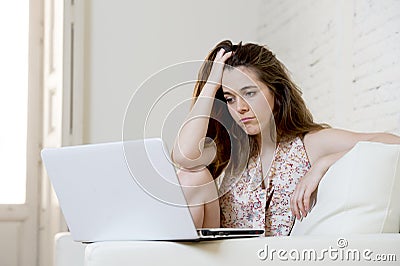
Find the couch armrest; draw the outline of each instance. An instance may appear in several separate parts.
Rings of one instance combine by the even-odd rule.
[[[62,232],[55,235],[55,245],[54,266],[84,266],[84,261],[85,251],[86,245],[79,242],[74,242],[69,232]]]
[[[348,263],[345,256],[349,257],[352,265],[364,265],[367,258],[362,257],[366,255],[373,260],[380,254],[393,254],[397,262],[391,262],[387,265],[396,265],[400,260],[400,234],[369,234],[367,235],[331,236],[311,236],[267,237],[240,239],[219,240],[198,242],[139,241],[124,241],[91,243],[87,246],[85,254],[85,266],[103,266],[116,265],[120,266],[143,265],[229,265],[264,265],[273,261],[273,265],[292,262],[297,265],[322,264],[327,265]],[[306,250],[315,250],[315,259],[302,258],[303,254],[307,254]],[[358,261],[356,255],[352,256],[352,250],[358,250],[361,256]],[[328,250],[323,254],[323,249],[330,250],[339,250],[329,256]],[[285,250],[286,254],[281,253],[279,259],[278,250]],[[297,261],[293,259],[298,253],[300,257]],[[367,263],[374,266],[373,262]],[[376,264],[382,265],[382,261]],[[341,238],[341,243],[337,242]]]

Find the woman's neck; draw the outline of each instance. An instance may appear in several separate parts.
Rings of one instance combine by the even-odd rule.
[[[258,145],[260,149],[260,156],[262,156],[270,153],[275,151],[277,143],[274,141],[272,139],[270,135],[263,135],[261,139],[261,135],[258,135],[257,138]]]

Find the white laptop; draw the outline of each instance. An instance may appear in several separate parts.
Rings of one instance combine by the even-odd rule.
[[[115,240],[192,240],[239,237],[261,236],[265,233],[263,229],[232,229],[228,228],[202,229],[197,230],[194,225],[175,171],[167,150],[162,140],[157,138],[140,140],[84,145],[56,148],[44,148],[41,153],[46,169],[59,201],[60,206],[73,239],[82,242],[91,242]]]

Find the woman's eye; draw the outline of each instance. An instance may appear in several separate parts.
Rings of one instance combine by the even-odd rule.
[[[251,97],[255,95],[255,92],[246,92],[245,95],[247,97]]]
[[[233,98],[225,98],[226,102],[228,103],[232,103],[233,102]]]

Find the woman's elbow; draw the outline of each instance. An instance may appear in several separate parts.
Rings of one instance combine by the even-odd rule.
[[[196,162],[197,160],[200,156],[200,154],[197,155],[193,153],[188,153],[178,152],[175,150],[172,151],[171,157],[172,161],[177,165],[181,167],[189,169],[195,167],[196,167]]]

